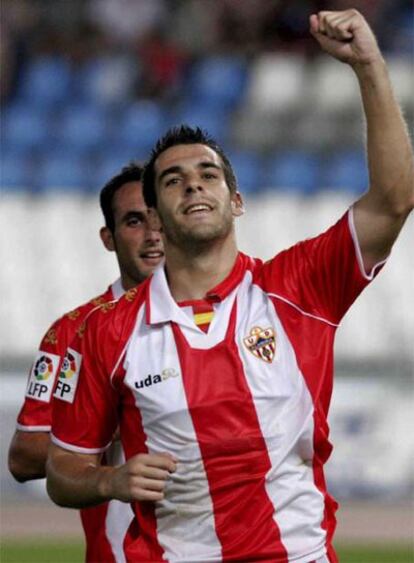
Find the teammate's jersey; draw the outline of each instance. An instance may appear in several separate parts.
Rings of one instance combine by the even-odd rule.
[[[71,398],[76,381],[71,370],[72,364],[68,358],[62,363],[67,348],[81,327],[86,317],[92,310],[100,305],[119,299],[124,292],[120,280],[117,280],[105,293],[59,318],[49,329],[42,340],[29,375],[25,399],[17,420],[17,429],[21,431],[34,432],[50,432],[52,421],[52,399],[54,394],[64,400]],[[123,540],[134,516],[128,504],[113,501],[108,504],[86,509],[80,511],[86,539],[86,562],[113,561],[115,553],[117,562],[125,561],[123,553]],[[120,444],[114,443],[107,455],[107,463],[118,464],[125,460]],[[58,406],[63,403],[59,400]]]
[[[75,399],[57,409],[51,439],[63,448],[81,452],[103,452],[119,422],[126,458],[145,452],[171,452],[178,460],[177,469],[167,481],[164,501],[153,503],[134,503],[136,529],[131,531],[125,549],[129,561],[261,561],[285,563],[336,562],[331,542],[335,526],[336,503],[326,491],[323,467],[331,452],[327,416],[332,391],[333,345],[336,328],[350,305],[382,265],[365,274],[350,212],[335,225],[317,237],[301,242],[265,263],[240,254],[230,275],[205,296],[214,306],[214,317],[206,333],[173,300],[162,268],[138,288],[130,291],[115,305],[99,309],[88,318],[86,330],[67,352],[76,358],[76,370],[80,372]]]

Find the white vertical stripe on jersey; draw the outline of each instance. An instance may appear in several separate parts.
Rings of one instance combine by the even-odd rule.
[[[262,433],[266,442],[271,463],[271,468],[267,476],[266,490],[275,508],[274,518],[280,530],[281,540],[287,551],[290,561],[301,563],[323,556],[325,552],[326,533],[320,526],[324,513],[324,498],[314,483],[312,463],[313,453],[313,405],[311,396],[297,364],[294,351],[270,300],[259,287],[250,285],[250,275],[248,271],[239,294],[237,306],[238,315],[236,334],[237,342],[247,381],[253,397]],[[253,355],[245,346],[242,339],[247,336],[253,327],[267,328],[272,327],[276,334],[276,352],[271,364]]]
[[[131,505],[117,500],[113,500],[108,503],[108,508],[105,521],[106,535],[114,556],[117,563],[126,563],[126,560],[123,546],[126,534],[134,517]],[[110,447],[105,453],[106,460],[109,465],[114,466],[125,463],[125,457],[119,440],[112,443]]]
[[[150,453],[170,452],[178,458],[177,471],[171,475],[167,483],[164,500],[156,503],[157,537],[165,552],[164,557],[169,561],[191,562],[221,559],[221,545],[216,535],[212,504],[205,470],[188,406],[181,373],[181,367],[172,330],[169,324],[148,327],[145,322],[144,306],[138,317],[137,323],[129,344],[124,365],[126,372],[124,381],[134,394],[141,416],[144,431],[147,437],[146,444]]]

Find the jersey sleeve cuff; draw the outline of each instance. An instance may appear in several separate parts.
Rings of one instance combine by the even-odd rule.
[[[51,426],[49,425],[37,425],[39,426],[33,425],[25,425],[18,423],[16,424],[16,428],[18,431],[27,432],[50,432],[51,430]]]
[[[366,272],[363,261],[361,249],[359,243],[358,238],[355,227],[354,218],[354,209],[355,208],[351,207],[348,212],[348,221],[349,227],[355,250],[357,261],[359,268],[361,274],[364,279],[368,281],[372,281],[380,268],[387,262],[388,257],[374,265],[370,271],[371,272]]]
[[[96,454],[103,453],[109,446],[111,442],[106,445],[106,446],[98,448],[88,448],[79,446],[65,442],[56,437],[52,432],[51,437],[51,441],[56,445],[62,448],[76,453],[91,454]]]

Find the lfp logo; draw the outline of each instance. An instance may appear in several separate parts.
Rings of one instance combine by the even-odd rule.
[[[68,348],[63,361],[61,367],[54,395],[54,397],[64,401],[72,403],[74,399],[82,358],[81,354],[70,348]]]
[[[26,396],[30,398],[46,402],[50,400],[51,392],[53,388],[56,374],[60,359],[59,355],[39,351],[32,368],[26,392]]]
[[[53,360],[46,355],[42,355],[35,364],[34,369],[34,374],[36,379],[40,381],[48,379],[53,373]]]

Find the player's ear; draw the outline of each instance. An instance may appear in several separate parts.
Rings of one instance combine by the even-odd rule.
[[[100,229],[100,237],[105,247],[108,251],[115,251],[115,245],[113,235],[109,228],[105,226]]]
[[[231,202],[232,214],[235,218],[236,217],[243,215],[245,210],[243,200],[241,194],[237,191],[231,194]]]

